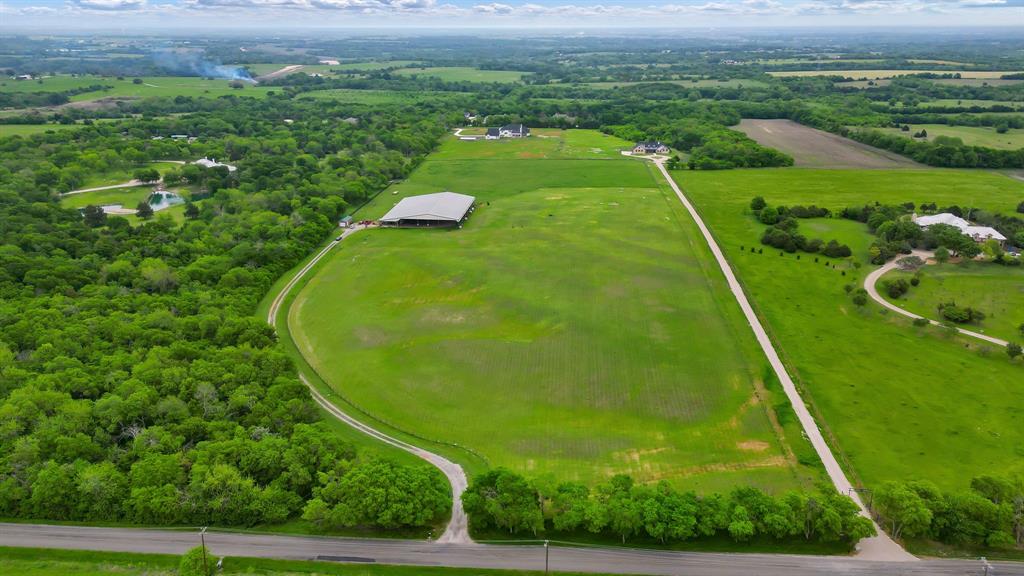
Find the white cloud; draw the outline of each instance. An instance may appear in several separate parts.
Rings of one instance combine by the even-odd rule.
[[[74,5],[81,8],[89,10],[113,11],[140,10],[146,6],[145,0],[74,0]]]

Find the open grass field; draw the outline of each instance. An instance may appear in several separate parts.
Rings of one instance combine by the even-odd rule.
[[[917,70],[909,69],[833,70],[824,69],[820,70],[780,71],[772,71],[767,74],[779,77],[837,76],[848,77],[858,79],[862,78],[871,79],[886,79],[899,76],[928,73],[939,74],[951,74],[960,73],[962,79],[999,79],[1002,75],[1016,73],[1020,71],[981,71],[959,70]]]
[[[1008,149],[1013,150],[1024,147],[1024,129],[1011,129],[1000,135],[994,127],[956,126],[941,124],[910,124],[910,131],[905,132],[897,128],[880,128],[881,130],[911,138],[913,134],[923,129],[928,133],[927,140],[933,140],[939,136],[945,136],[959,138],[966,144],[1001,149]]]
[[[629,82],[621,81],[584,83],[583,85],[594,88],[607,89],[621,88],[640,85],[658,83],[665,83],[674,84],[686,87],[701,88],[707,87],[720,88],[761,87],[767,86],[767,82],[751,79],[731,79],[727,80],[705,79],[684,79],[680,80],[651,81]]]
[[[748,483],[779,491],[808,481],[818,469],[795,463],[810,453],[793,424],[770,408],[780,401],[762,378],[766,364],[696,229],[676,199],[645,164],[610,151],[629,143],[593,132],[551,133],[550,143],[539,133],[525,141],[447,141],[407,180],[384,192],[356,217],[377,218],[404,196],[447,189],[477,196],[479,208],[460,231],[382,229],[361,232],[344,241],[296,297],[288,318],[293,338],[323,378],[366,411],[410,431],[469,446],[499,465],[531,474],[593,482],[624,471],[645,482],[664,478],[694,489],[713,490]]]
[[[938,99],[932,101],[922,102],[918,105],[923,108],[934,107],[947,107],[951,106],[972,107],[978,107],[1007,106],[1014,107],[1024,111],[1024,101],[981,100],[973,99]]]
[[[247,85],[242,89],[231,89],[228,80],[209,80],[198,77],[142,77],[143,84],[134,84],[129,76],[122,81],[114,77],[86,76],[57,76],[44,78],[40,81],[17,81],[9,80],[0,84],[0,92],[31,92],[40,91],[57,92],[97,85],[109,86],[109,89],[78,94],[70,98],[74,102],[78,102],[111,97],[130,98],[190,96],[197,97],[217,97],[230,94],[240,96],[261,97],[274,88]]]
[[[442,80],[452,82],[512,83],[520,81],[525,72],[517,71],[493,70],[482,70],[470,67],[428,67],[422,68],[414,67],[394,70],[393,74],[428,76],[436,77]]]
[[[884,171],[763,169],[720,172],[675,172],[675,177],[705,218],[745,287],[795,380],[805,393],[848,471],[872,488],[887,480],[925,478],[947,488],[965,488],[974,475],[1024,473],[1024,396],[1020,392],[1024,366],[1011,364],[1004,353],[934,327],[920,328],[872,303],[859,310],[845,293],[844,284],[860,285],[872,266],[866,263],[871,238],[864,224],[838,219],[800,221],[800,231],[808,237],[833,238],[849,245],[862,268],[840,263],[834,270],[804,253],[801,259],[766,248],[763,254],[750,254],[764,228],[749,212],[749,199],[762,194],[771,205],[815,204],[836,210],[848,205],[934,201],[940,204],[971,203],[990,210],[1011,214],[1024,193],[1024,183],[996,174],[969,171],[925,170]]]
[[[73,129],[82,127],[82,124],[72,124],[68,125],[60,124],[0,124],[0,138],[12,136],[28,136],[36,134],[44,133],[48,131],[59,131]]]
[[[380,104],[407,103],[457,97],[459,93],[449,92],[407,92],[384,90],[334,89],[320,90],[303,93],[300,98],[328,99],[348,103],[374,105]]]
[[[180,559],[178,555],[105,552],[95,551],[0,547],[0,574],[24,576],[128,576],[177,576]],[[321,561],[287,560],[235,557],[226,557],[218,574],[240,574],[258,576],[477,576],[539,576],[544,572],[530,571],[453,568],[430,566],[407,566]],[[215,548],[208,548],[215,560],[220,557]],[[570,576],[574,573],[560,573]]]
[[[823,168],[851,168],[884,169],[905,168],[917,166],[914,162],[897,154],[876,148],[827,132],[802,125],[789,120],[766,120],[742,119],[737,128],[752,139],[765,146],[777,149],[792,156],[796,167]]]
[[[958,264],[930,265],[921,268],[921,283],[899,299],[888,298],[884,290],[879,290],[882,295],[899,306],[924,317],[943,320],[937,306],[941,303],[955,302],[958,306],[967,306],[984,312],[987,316],[981,323],[967,326],[970,330],[981,332],[1004,340],[1020,342],[1024,341],[1020,328],[1024,323],[1024,270],[1020,267],[1006,267],[987,263],[966,262]],[[879,282],[901,277],[908,279],[914,274],[898,271],[892,271],[884,276]]]

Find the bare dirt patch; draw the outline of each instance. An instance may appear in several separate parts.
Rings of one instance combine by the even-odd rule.
[[[888,169],[921,167],[917,163],[896,154],[882,150],[833,134],[812,128],[787,120],[771,120],[743,119],[736,128],[760,144],[777,149],[793,156],[796,166],[812,168],[845,169],[851,168],[874,169]]]

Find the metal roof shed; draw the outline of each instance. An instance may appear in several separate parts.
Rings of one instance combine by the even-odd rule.
[[[382,225],[389,226],[454,226],[462,222],[471,211],[476,198],[467,195],[450,192],[441,192],[430,194],[407,197],[400,201],[379,220]]]

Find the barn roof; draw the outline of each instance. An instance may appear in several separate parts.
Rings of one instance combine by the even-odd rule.
[[[414,220],[461,221],[475,201],[474,197],[462,194],[450,192],[441,192],[404,198],[381,218],[380,222],[396,222],[402,220]]]

